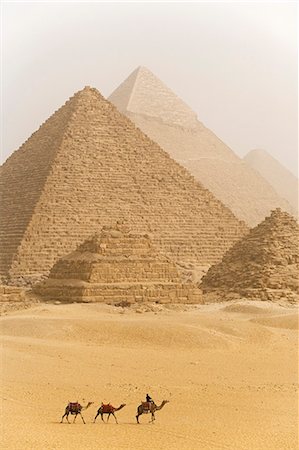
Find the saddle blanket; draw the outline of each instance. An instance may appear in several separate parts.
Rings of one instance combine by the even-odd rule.
[[[113,411],[114,409],[114,407],[110,404],[102,404],[101,406],[103,413],[109,413]]]
[[[142,402],[142,405],[144,412],[149,412],[151,407],[151,402]]]
[[[80,409],[81,405],[77,402],[75,403],[69,403],[69,410],[72,411],[78,411],[76,410]]]

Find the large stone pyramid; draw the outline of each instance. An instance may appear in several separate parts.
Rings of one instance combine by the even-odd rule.
[[[160,254],[154,247],[148,235],[140,235],[132,233],[129,228],[118,222],[114,227],[103,227],[102,231],[88,239],[73,252],[57,261],[52,268],[48,279],[36,285],[35,292],[48,299],[72,302],[83,302],[131,303],[148,301],[163,303],[175,302],[180,303],[200,303],[202,299],[201,292],[193,283],[182,283],[176,265],[166,257]]]
[[[214,296],[219,299],[229,298],[233,294],[254,299],[267,300],[287,299],[292,301],[299,299],[299,281],[298,277],[299,269],[299,227],[295,219],[287,213],[277,209],[258,226],[250,230],[249,234],[244,237],[231,248],[224,256],[221,262],[211,267],[202,280],[201,286],[205,294],[209,294],[210,300]]]
[[[249,152],[244,158],[244,159],[250,166],[261,174],[271,185],[280,196],[286,198],[294,209],[298,214],[298,179],[278,161],[267,152],[266,150],[256,149]]]
[[[179,98],[165,85],[147,69],[143,67],[138,67],[111,95],[108,100],[116,105],[121,112],[127,112],[144,115],[150,117],[160,118],[163,122],[188,128],[196,128],[197,124],[197,117],[195,112]]]
[[[151,72],[144,67],[139,67],[112,93],[109,99],[120,111],[128,116],[140,129],[169,153],[169,155],[189,170],[195,178],[199,181],[227,206],[231,209],[236,216],[251,226],[258,224],[272,209],[279,207],[293,213],[291,205],[284,199],[278,195],[271,185],[259,174],[249,166],[241,159],[213,133],[197,120],[196,114]]]
[[[141,132],[128,118],[123,115],[95,89],[86,88],[76,94],[40,127],[1,167],[1,198],[0,239],[1,247],[0,272],[3,277],[8,276],[12,283],[35,281],[46,275],[57,260],[72,251],[93,233],[119,219],[126,219],[129,226],[138,233],[151,233],[154,245],[177,261],[193,261],[199,264],[208,265],[218,261],[227,249],[247,231],[246,225],[237,220],[232,213],[182,167],[170,158],[168,154]]]

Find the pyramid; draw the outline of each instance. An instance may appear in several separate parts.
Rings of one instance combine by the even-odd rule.
[[[1,167],[0,188],[2,211],[0,222],[0,243],[1,247],[0,272],[2,277],[8,277],[11,283],[19,284],[36,282],[46,275],[57,260],[72,251],[93,233],[98,232],[104,226],[123,219],[138,233],[151,233],[154,245],[175,261],[190,261],[202,265],[209,265],[219,260],[226,250],[248,230],[245,224],[241,222],[206,189],[202,186],[182,167],[170,158],[168,154],[146,136],[127,118],[123,115],[95,89],[87,87],[76,94],[47,120]]]
[[[154,75],[147,68],[139,67],[110,95],[109,99],[121,112],[125,114],[147,135],[161,146],[174,159],[190,171],[190,173],[208,189],[240,219],[245,221],[249,226],[255,226],[274,208],[279,207],[293,213],[292,207],[286,200],[279,196],[270,184],[258,173],[249,166],[241,159],[224,143],[198,120],[195,113]]]
[[[149,117],[159,118],[163,122],[175,125],[182,126],[189,128],[195,128],[197,125],[197,117],[195,112],[179,98],[165,85],[147,69],[143,67],[139,67],[109,96],[109,101],[116,105],[121,112],[125,113],[128,111],[135,114],[140,114]]]
[[[292,216],[277,208],[260,224],[254,228],[225,254],[221,262],[211,267],[203,278],[201,286],[204,293],[209,295],[210,299],[213,297],[223,299],[236,295],[253,299],[266,300],[274,300],[287,299],[291,301],[298,300],[299,296],[299,282],[298,278],[299,268],[299,251],[298,247],[299,237],[299,229],[298,224]]]
[[[266,179],[280,196],[288,200],[294,210],[298,213],[298,179],[278,161],[267,152],[263,150],[256,149],[249,152],[244,158],[245,161],[265,179]]]
[[[131,233],[130,229],[121,223],[117,223],[114,227],[103,227],[102,231],[88,239],[73,252],[57,261],[52,268],[48,279],[38,284],[34,288],[35,292],[48,299],[72,302],[99,302],[118,303],[122,304],[148,301],[162,303],[174,302],[189,303],[200,303],[202,298],[200,289],[190,283],[183,284],[181,280],[175,264],[155,249],[149,236]]]

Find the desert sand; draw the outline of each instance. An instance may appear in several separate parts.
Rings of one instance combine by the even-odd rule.
[[[298,352],[297,342],[298,330],[297,306],[245,300],[207,305],[144,305],[125,308],[100,304],[60,304],[40,303],[23,310],[6,312],[1,318],[2,349],[1,401],[3,449],[136,449],[153,447],[157,449],[204,449],[255,450],[296,449],[298,444],[297,412]],[[156,415],[156,422],[149,425],[149,415],[142,416],[140,426],[135,421],[136,408],[148,392],[158,403],[167,398],[170,402]],[[78,416],[76,424],[59,424],[67,402],[77,400],[81,403],[94,402],[83,414],[86,426]],[[109,424],[103,424],[99,417],[96,424],[92,423],[98,407],[102,401],[117,406],[126,402],[126,407],[117,413],[118,425],[110,418]]]

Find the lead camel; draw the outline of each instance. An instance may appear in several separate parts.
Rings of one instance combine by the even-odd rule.
[[[153,423],[155,419],[155,412],[161,410],[164,406],[164,405],[170,401],[166,400],[163,400],[161,404],[159,406],[157,405],[153,402],[142,402],[141,405],[138,406],[137,411],[136,419],[138,424],[140,423],[139,420],[139,416],[143,414],[146,414],[151,413],[151,422]]]

